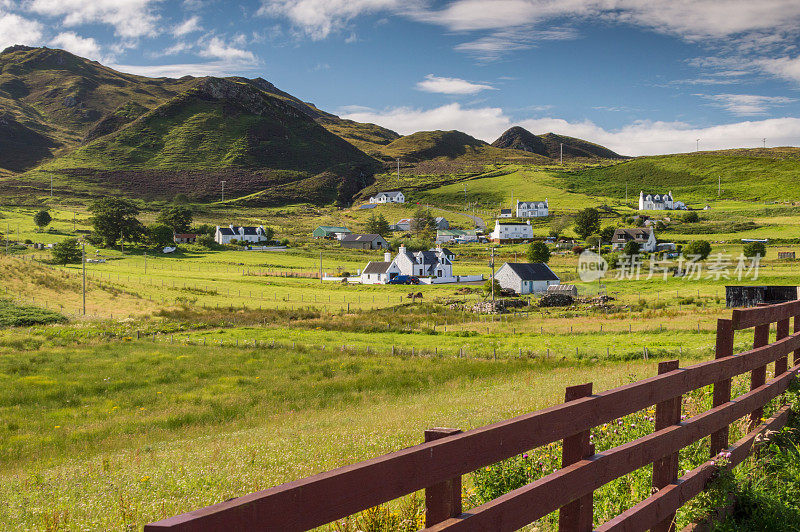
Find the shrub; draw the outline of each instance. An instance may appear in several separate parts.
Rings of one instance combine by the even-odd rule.
[[[44,210],[41,210],[34,215],[33,220],[36,225],[41,229],[42,229],[51,223],[52,218],[48,211]]]
[[[743,249],[743,254],[747,257],[753,257],[757,256],[764,257],[766,254],[766,247],[764,243],[760,242],[752,242],[745,245]]]
[[[626,256],[633,256],[639,254],[640,250],[640,244],[632,240],[625,243],[623,250],[623,254]]]
[[[54,245],[52,252],[53,261],[58,264],[80,263],[82,260],[82,250],[75,238],[68,238]]]
[[[697,240],[686,245],[684,249],[684,255],[694,255],[699,256],[700,260],[705,260],[709,255],[711,251],[711,247],[710,243],[704,240]]]
[[[550,259],[551,253],[548,247],[544,242],[538,241],[531,243],[528,249],[527,256],[529,262],[536,263],[547,263]]]
[[[577,245],[572,248],[572,252],[577,255],[579,255],[585,251],[585,249],[581,246],[577,246]]]
[[[216,242],[213,236],[209,234],[205,233],[199,235],[196,240],[196,244],[206,248],[211,249],[215,248]]]
[[[687,223],[696,223],[700,221],[699,215],[695,212],[687,212],[683,217],[683,221]]]

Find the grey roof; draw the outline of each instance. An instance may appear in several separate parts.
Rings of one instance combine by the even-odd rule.
[[[377,197],[383,194],[384,195],[391,197],[395,197],[403,192],[400,191],[386,191],[382,192],[378,192],[374,197]]]
[[[453,256],[455,255],[452,251],[447,248],[442,247],[441,249],[440,247],[441,252],[442,252],[447,256]],[[429,251],[438,251],[435,249],[433,249]]]
[[[521,280],[535,281],[559,280],[558,276],[544,263],[505,263]]]
[[[505,208],[500,210],[501,214],[510,214],[512,213],[512,209],[508,208]]]
[[[530,208],[531,207],[542,207],[546,206],[546,202],[544,201],[518,201],[517,203],[518,207],[526,208],[526,207]]]
[[[220,227],[219,230],[221,235],[232,235],[236,234],[231,228],[227,227]]]
[[[652,228],[617,228],[612,238],[612,243],[624,243],[628,241],[646,242],[649,238],[652,232]]]
[[[379,262],[374,261],[370,261],[364,269],[362,273],[365,274],[376,274],[385,273],[391,263],[379,261]]]
[[[347,234],[340,240],[343,242],[370,242],[383,238],[377,234]]]

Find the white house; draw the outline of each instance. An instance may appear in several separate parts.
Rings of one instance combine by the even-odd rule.
[[[253,227],[228,225],[228,227],[217,226],[214,239],[220,245],[229,244],[232,240],[236,240],[240,242],[247,242],[256,243],[263,242],[268,240],[263,226]]]
[[[513,217],[513,213],[512,209],[508,208],[502,208],[500,211],[499,218],[511,218]]]
[[[439,244],[447,242],[456,243],[477,242],[478,238],[476,230],[446,229],[444,230],[437,230],[436,244]]]
[[[549,206],[547,198],[545,201],[516,201],[516,217],[521,218],[541,217],[545,217],[549,215]]]
[[[560,280],[556,274],[544,263],[505,263],[495,274],[494,278],[496,279],[502,288],[514,290],[518,295],[547,292],[549,286],[560,284]]]
[[[625,244],[630,241],[638,242],[641,251],[646,252],[652,252],[656,250],[657,246],[657,241],[653,229],[645,227],[646,228],[622,228],[616,229],[611,241],[612,249],[617,250],[624,248]]]
[[[685,210],[686,208],[684,203],[679,201],[675,201],[671,191],[665,194],[651,194],[640,191],[639,206],[639,210]]]
[[[391,279],[399,275],[404,275],[422,277],[432,277],[455,280],[452,274],[452,263],[442,250],[437,248],[435,251],[427,251],[409,252],[405,246],[400,246],[398,253],[387,269],[388,278]]]
[[[495,242],[509,242],[527,240],[533,238],[533,231],[529,221],[525,223],[502,222],[496,219],[494,231],[490,235],[490,239]]]
[[[392,263],[391,254],[388,252],[384,252],[384,261],[370,261],[363,270],[361,274],[361,284],[385,284],[389,279],[387,272],[387,270]]]
[[[401,191],[390,191],[386,192],[379,192],[376,196],[370,197],[370,203],[376,204],[395,203],[405,203],[405,197]]]

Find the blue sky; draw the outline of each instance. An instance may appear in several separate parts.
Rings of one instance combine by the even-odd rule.
[[[630,155],[689,151],[699,149],[750,146],[800,145],[800,49],[800,2],[793,0],[674,0],[669,2],[641,0],[265,0],[251,2],[138,0],[0,0],[0,48],[14,43],[60,47],[124,71],[153,76],[210,75],[261,76],[287,92],[344,117],[381,124],[403,134],[430,129],[458,129],[490,142],[511,125],[521,125],[538,134],[549,131],[586,138]]]

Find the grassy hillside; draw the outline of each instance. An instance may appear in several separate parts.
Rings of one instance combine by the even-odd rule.
[[[318,123],[334,134],[346,140],[367,154],[377,158],[385,157],[382,152],[382,148],[387,145],[400,138],[400,135],[393,131],[374,124],[354,122],[354,121],[335,118],[323,117],[318,119]]]
[[[751,201],[794,201],[800,199],[800,192],[796,192],[800,170],[800,148],[775,148],[771,149],[740,149],[645,157],[641,157],[614,165],[563,174],[564,187],[577,192],[624,198],[627,184],[629,197],[635,200],[640,190],[665,192],[672,189],[677,200],[699,203],[718,198],[718,179],[721,179],[721,198]]]
[[[492,143],[493,147],[520,150],[540,155],[554,159],[560,159],[562,154],[564,158],[595,159],[618,159],[623,157],[600,145],[586,141],[582,139],[549,133],[542,135],[535,135],[522,127],[516,126],[507,130],[496,140]]]

